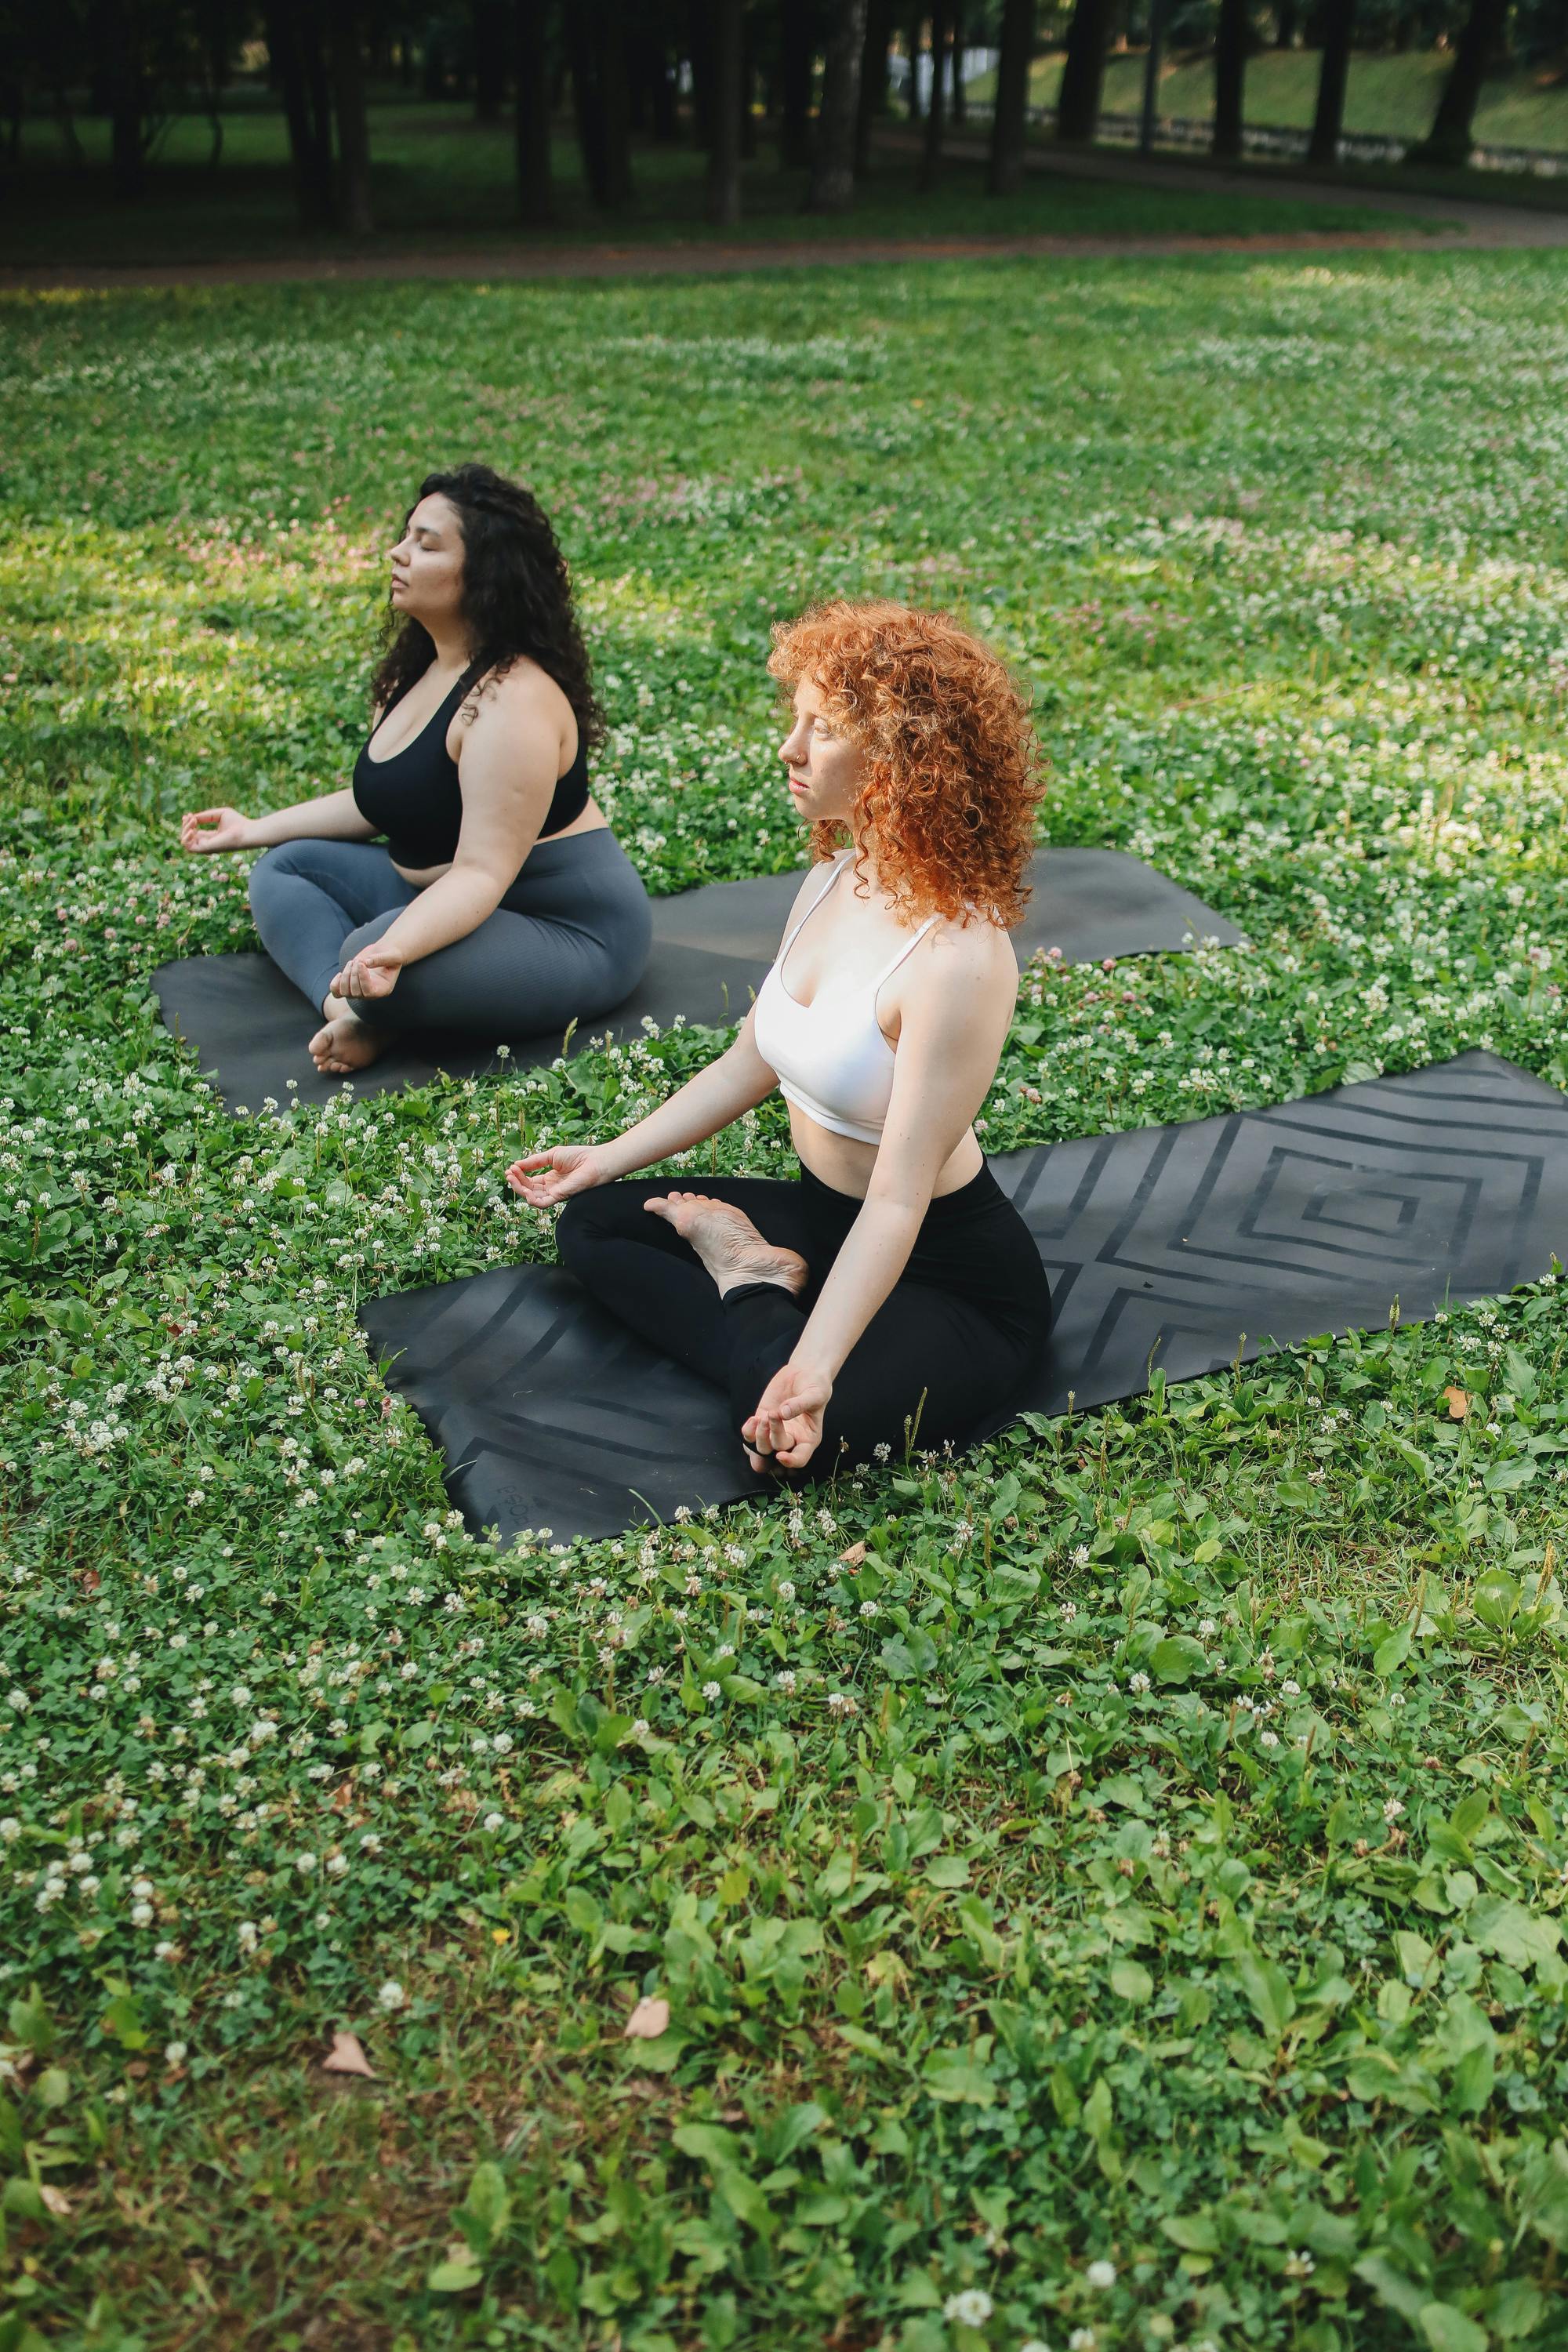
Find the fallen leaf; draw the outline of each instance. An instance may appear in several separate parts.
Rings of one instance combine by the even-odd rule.
[[[47,2183],[39,2186],[39,2196],[47,2210],[58,2218],[66,2218],[70,2214],[72,2208],[68,2196],[58,2188]]]
[[[1462,1421],[1467,1418],[1469,1407],[1469,1400],[1467,1392],[1460,1387],[1450,1385],[1444,1390],[1443,1394],[1447,1405],[1449,1417],[1456,1421]]]
[[[669,2002],[663,1997],[644,1997],[640,1999],[630,2014],[623,2030],[624,2037],[650,2040],[659,2038],[668,2030],[670,2020]]]
[[[867,1543],[862,1539],[852,1545],[839,1555],[839,1562],[843,1565],[856,1567],[863,1563],[867,1557]]]
[[[339,2031],[333,2033],[331,2049],[322,2062],[324,2071],[358,2075],[370,2079],[376,2079],[359,2038],[351,2032]]]

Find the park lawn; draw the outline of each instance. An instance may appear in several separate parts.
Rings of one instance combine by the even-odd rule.
[[[1215,236],[1410,227],[1415,223],[1372,205],[1349,208],[1276,194],[1266,184],[1225,193],[1152,191],[1056,176],[1032,176],[1016,198],[988,197],[980,162],[951,157],[937,190],[918,194],[915,158],[894,143],[879,153],[849,215],[826,217],[804,212],[805,174],[780,171],[771,138],[743,170],[742,228],[716,231],[705,218],[705,159],[689,147],[638,147],[633,204],[608,215],[588,203],[574,143],[558,139],[553,156],[559,219],[548,232],[518,226],[511,126],[478,124],[468,110],[408,103],[374,107],[370,125],[377,234],[359,243],[338,236],[302,238],[296,223],[281,115],[251,110],[226,117],[224,160],[211,170],[209,125],[199,116],[174,120],[157,152],[144,202],[130,206],[111,197],[104,166],[105,125],[89,121],[80,127],[90,170],[69,172],[53,124],[30,122],[25,144],[27,199],[0,218],[0,265],[138,264],[395,252],[698,241],[841,241],[864,237],[1042,234],[1124,236],[1180,234]]]
[[[1032,1423],[968,1461],[900,1461],[803,1500],[589,1546],[476,1541],[447,1513],[437,1457],[358,1339],[355,1300],[552,1248],[499,1180],[516,1146],[626,1120],[718,1042],[682,1031],[530,1076],[273,1116],[227,1116],[152,1014],[146,975],[164,957],[247,943],[241,865],[178,861],[169,844],[185,805],[279,803],[341,778],[360,727],[382,550],[424,467],[478,453],[527,475],[554,512],[575,570],[612,728],[596,785],[656,889],[794,863],[763,664],[771,619],[831,591],[952,602],[1017,664],[1053,764],[1049,837],[1134,849],[1241,922],[1251,947],[1028,975],[984,1132],[995,1147],[1262,1104],[1482,1045],[1566,1083],[1563,259],[1532,255],[974,266],[578,288],[320,288],[5,299],[0,840],[0,1328],[5,1335],[0,1944],[6,2348],[783,2347],[1471,2352],[1563,2341],[1568,2200],[1563,1544],[1568,1351],[1556,1279],[1429,1323],[1323,1340],[1091,1417]],[[719,1153],[721,1166],[788,1165],[771,1107]],[[358,2036],[374,2080],[321,2071],[333,2032]],[[670,2004],[655,2040],[624,2035],[640,1997]]]
[[[1351,133],[1415,139],[1428,133],[1452,59],[1449,53],[1414,51],[1402,54],[1353,53],[1349,71],[1343,128]],[[1478,142],[1568,153],[1568,79],[1544,72],[1491,76],[1484,86],[1474,122]],[[1307,130],[1312,123],[1322,58],[1316,51],[1263,49],[1247,58],[1245,88],[1247,118],[1257,125]],[[1161,110],[1166,117],[1206,120],[1213,114],[1214,67],[1210,55],[1183,57],[1179,53],[1165,63],[1161,80]],[[1103,104],[1111,113],[1138,114],[1142,108],[1144,63],[1141,53],[1109,59]],[[1031,75],[1031,100],[1038,106],[1055,105],[1062,58],[1054,54],[1037,60]]]

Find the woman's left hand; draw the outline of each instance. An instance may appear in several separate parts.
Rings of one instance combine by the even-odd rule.
[[[331,982],[331,994],[342,998],[379,999],[389,995],[395,987],[405,959],[402,950],[382,941],[371,943],[360,950]]]
[[[742,1425],[751,1467],[756,1472],[773,1466],[793,1470],[806,1466],[822,1440],[825,1411],[833,1394],[833,1384],[826,1375],[807,1366],[790,1362],[781,1368],[769,1382],[754,1413]]]

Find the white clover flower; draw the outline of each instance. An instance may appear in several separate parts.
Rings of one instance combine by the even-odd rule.
[[[718,1701],[721,1696],[721,1690],[719,1682],[710,1680],[704,1683],[701,1687],[701,1696],[710,1703]]]
[[[187,2045],[182,2041],[170,2041],[164,2047],[163,2055],[166,2063],[171,2066],[178,2066],[184,2063],[188,2053]]]
[[[314,1873],[318,1866],[318,1856],[310,1852],[302,1852],[295,1857],[295,1867],[301,1875],[307,1876]]]
[[[1106,2291],[1114,2285],[1117,2275],[1116,2266],[1108,2260],[1100,2259],[1089,2263],[1085,2275],[1087,2284],[1097,2291]]]
[[[398,1980],[389,1979],[380,1986],[376,1998],[379,2007],[389,2013],[404,2006],[405,1997],[404,1988]]]
[[[949,2295],[943,2305],[943,2318],[978,2329],[990,2318],[994,2308],[992,2297],[984,2289],[971,2288]]]
[[[785,1579],[780,1582],[777,1588],[778,1598],[786,1603],[793,1602],[796,1596],[796,1588],[794,1582]]]
[[[130,1916],[132,1925],[140,1928],[148,1927],[153,1923],[154,1916],[153,1907],[150,1903],[144,1901],[136,1903],[132,1906]]]
[[[482,1826],[486,1832],[493,1833],[502,1829],[505,1825],[505,1816],[500,1812],[492,1811],[485,1816]]]
[[[1389,1797],[1384,1802],[1382,1809],[1384,1821],[1391,1824],[1398,1820],[1404,1815],[1405,1809],[1402,1801],[1394,1797]]]
[[[1142,1695],[1152,1688],[1152,1680],[1148,1674],[1142,1670],[1137,1670],[1129,1678],[1129,1691],[1135,1695]]]
[[[327,1874],[333,1877],[340,1877],[347,1872],[349,1864],[346,1857],[341,1853],[334,1853],[328,1857],[324,1865]]]

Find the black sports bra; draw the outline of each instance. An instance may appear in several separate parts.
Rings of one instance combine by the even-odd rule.
[[[456,856],[463,812],[459,771],[447,749],[446,738],[454,715],[474,681],[475,672],[465,672],[427,723],[414,739],[386,759],[372,761],[367,739],[353,771],[352,790],[360,814],[384,836],[394,864],[415,870],[449,863]],[[587,760],[580,740],[575,760],[556,782],[553,796],[537,838],[542,841],[565,828],[582,814],[589,799]]]

